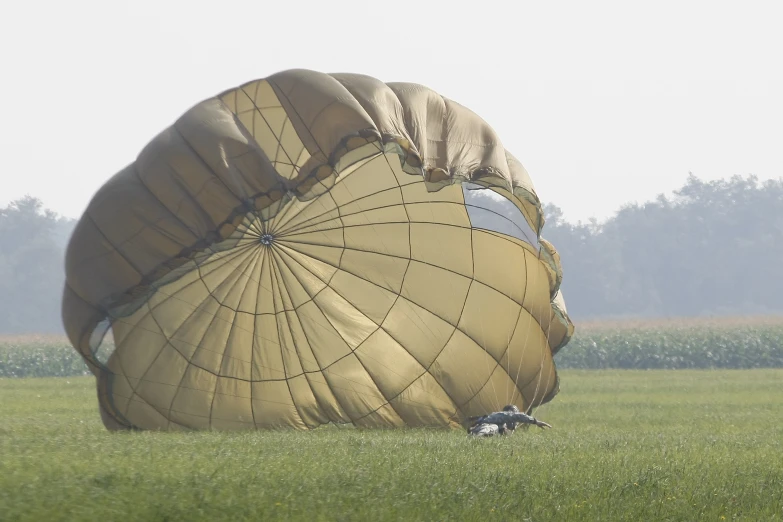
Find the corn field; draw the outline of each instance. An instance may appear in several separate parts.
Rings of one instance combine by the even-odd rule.
[[[577,333],[569,344],[556,355],[558,368],[585,369],[724,369],[783,368],[783,317],[751,317],[745,318],[677,319],[640,321],[596,322],[577,325]]]
[[[26,335],[24,336],[0,336],[0,378],[17,377],[66,377],[90,374],[81,357],[73,348],[66,337],[60,336]]]
[[[783,368],[783,317],[751,317],[743,318],[682,319],[634,321],[601,321],[578,324],[575,337],[554,357],[559,369],[716,369]],[[89,373],[84,363],[65,337],[27,335],[29,336],[0,337],[0,377],[58,377],[84,375]]]

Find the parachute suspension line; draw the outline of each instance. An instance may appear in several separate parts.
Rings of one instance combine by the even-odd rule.
[[[495,370],[490,368],[490,359],[494,360],[488,351],[485,331],[484,326],[484,314],[480,320],[481,328],[481,341],[484,349],[487,356],[485,365],[488,373],[488,379],[492,389],[494,398],[493,411],[497,411],[501,409],[503,405],[500,404],[500,398],[495,387],[493,376]]]
[[[535,411],[536,402],[540,400],[538,396],[541,382],[543,369],[544,365],[544,357],[543,352],[540,358],[540,362],[536,379],[536,387],[529,407],[531,416]],[[548,348],[548,343],[545,342],[545,344],[542,348],[542,352]],[[540,306],[542,313],[546,304],[541,302]],[[545,337],[548,337],[548,334],[545,334]],[[540,316],[543,317],[543,314]]]
[[[510,348],[511,350],[510,342],[514,335],[517,329],[517,326],[521,317],[522,305],[520,304],[520,309],[513,327],[507,333],[507,341],[505,351],[506,361],[505,368],[508,378],[506,389],[505,404],[512,404],[515,395],[513,390],[515,386],[511,376],[510,367]],[[513,306],[516,302],[512,299],[509,300],[509,306],[513,312]],[[502,355],[501,357],[501,363],[502,361]]]
[[[534,328],[534,317],[532,309],[529,313],[528,329],[527,329],[525,343],[523,347],[522,355],[518,367],[517,380],[522,368],[524,361],[524,354],[527,349],[528,345],[529,335],[531,329]],[[525,413],[530,413],[531,408],[533,403],[535,399],[535,393],[525,408]],[[522,388],[518,390],[522,398],[523,402],[527,402],[527,398],[524,396]],[[525,387],[529,384],[531,383],[526,383]]]
[[[545,348],[547,351],[551,360],[551,370],[547,377],[547,382],[544,388],[548,391],[550,384],[557,384],[551,382],[552,377],[556,374],[556,369],[550,341],[552,321],[556,319],[552,315],[551,301],[548,305],[547,313],[551,314],[550,315],[550,320],[549,320],[545,336]],[[544,359],[542,356],[542,366]]]
[[[541,374],[544,368],[545,357],[541,357],[541,364],[539,368],[538,377],[538,382],[536,385],[536,390],[535,397],[538,398],[538,392],[541,382],[542,376]],[[546,344],[544,344],[544,349],[552,351],[549,347],[549,335],[551,326],[551,320],[548,326],[547,326],[545,338],[546,338]],[[549,385],[552,378],[552,372],[549,372],[546,378],[546,384],[544,385],[543,394],[549,389]],[[543,395],[538,401],[538,406],[540,407],[543,400],[546,395]],[[535,401],[533,404],[533,409],[531,410],[531,414],[535,412]]]
[[[481,343],[487,357],[485,360],[485,365],[488,375],[488,380],[493,392],[494,401],[493,406],[494,412],[502,408],[498,394],[494,384],[493,375],[495,370],[490,368],[490,359],[494,360],[487,348],[487,343],[484,325],[484,315],[483,313],[480,320],[481,336]],[[471,259],[473,276],[473,280],[475,283],[475,265],[474,240],[473,238],[474,230],[472,226],[470,231],[471,237]],[[483,393],[482,392],[481,388],[478,393],[479,394]],[[466,301],[469,297],[468,295],[465,297]],[[464,194],[463,196],[463,203],[464,201]]]
[[[513,381],[523,403],[525,402],[525,398],[519,385],[519,377],[524,359],[525,353],[527,349],[530,331],[533,321],[533,317],[532,313],[524,309],[522,305],[520,312],[520,318],[523,310],[528,314],[528,323],[525,329],[525,338],[523,343],[515,376],[514,376]],[[524,295],[526,295],[529,284],[527,280],[527,255],[524,255],[526,276],[525,279],[525,290],[523,296],[523,303],[524,301]]]
[[[511,364],[509,361],[512,359],[508,352],[511,347],[511,338],[517,326],[514,322],[514,328],[510,331],[512,333],[506,332],[506,372],[508,375],[508,369]],[[510,388],[511,375],[508,376],[509,383],[506,384],[506,404],[510,404],[513,397],[511,394],[511,386]],[[501,354],[500,358],[501,362],[503,360],[503,356]],[[517,322],[519,322],[519,316],[517,316]],[[508,304],[511,306],[511,303]]]
[[[516,329],[516,325],[519,320],[519,313],[516,322],[515,321],[514,326],[509,332],[507,329],[507,340],[505,350],[506,361],[505,370],[507,374],[509,383],[506,385],[504,406],[513,402],[513,394],[510,385],[511,378],[509,370],[510,366],[510,356],[509,352],[510,348],[510,342]],[[509,297],[509,308],[513,313],[513,305],[515,301]],[[503,354],[501,354],[499,364],[502,364]]]
[[[537,379],[536,389],[534,394],[534,398],[531,404],[531,416],[535,411],[535,406],[537,400],[540,406],[543,396],[540,400],[538,397],[542,376],[542,372],[546,358],[543,352],[540,360],[539,373]],[[551,317],[547,324],[547,328],[545,334],[545,342],[542,350],[548,350],[551,358],[551,350],[549,342],[552,322]],[[544,388],[544,393],[546,393],[550,383],[551,375],[547,375],[547,382]],[[541,305],[542,309],[546,306],[551,307],[551,302],[542,302]],[[542,310],[545,312],[549,312],[551,315],[551,310]]]

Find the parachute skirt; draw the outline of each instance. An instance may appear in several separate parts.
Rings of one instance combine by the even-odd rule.
[[[95,374],[102,420],[108,429],[166,430],[312,428],[328,423],[348,423],[362,427],[461,427],[461,420],[513,403],[525,412],[552,399],[560,389],[553,355],[568,342],[574,331],[559,289],[563,276],[557,251],[540,236],[544,221],[541,206],[526,170],[503,146],[494,131],[473,112],[419,84],[383,83],[367,76],[291,70],[249,83],[197,104],[148,144],[133,163],[112,177],[94,196],[72,235],[67,251],[63,319],[70,340]]]

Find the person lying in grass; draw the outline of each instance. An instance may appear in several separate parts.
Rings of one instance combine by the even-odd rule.
[[[551,428],[551,425],[519,411],[518,407],[514,405],[508,405],[498,412],[494,412],[484,416],[472,417],[469,420],[470,424],[467,430],[469,435],[484,437],[499,435],[511,435],[519,424],[532,424],[542,428]]]

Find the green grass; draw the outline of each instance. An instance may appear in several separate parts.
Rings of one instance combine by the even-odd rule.
[[[368,431],[327,427],[313,432],[202,433],[107,433],[98,419],[92,378],[0,379],[0,519],[7,520],[364,520],[683,520],[782,520],[783,504],[783,369],[728,371],[562,371],[562,394],[535,414],[554,425],[553,430],[529,430],[504,439],[470,440],[463,433],[425,430]]]

